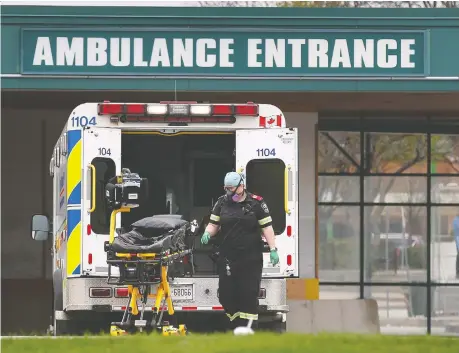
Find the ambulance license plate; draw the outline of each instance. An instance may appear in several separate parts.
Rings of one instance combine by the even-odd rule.
[[[173,301],[180,300],[193,300],[193,285],[191,284],[179,284],[171,286],[171,292]]]

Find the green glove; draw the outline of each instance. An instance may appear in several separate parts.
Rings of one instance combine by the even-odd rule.
[[[279,263],[279,258],[278,254],[277,249],[272,249],[270,252],[270,260],[273,265],[275,265]]]
[[[205,231],[201,238],[201,243],[204,244],[208,244],[210,237],[211,237],[209,232]]]

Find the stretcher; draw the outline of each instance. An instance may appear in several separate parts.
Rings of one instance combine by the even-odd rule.
[[[110,241],[105,243],[105,251],[107,255],[107,264],[109,264],[108,283],[115,285],[127,285],[129,297],[121,322],[111,322],[110,335],[115,336],[127,335],[137,332],[159,332],[163,335],[188,335],[186,325],[179,325],[175,327],[163,321],[163,315],[166,307],[169,315],[174,315],[174,309],[169,282],[168,267],[175,262],[190,254],[192,250],[183,250],[172,253],[168,250],[160,253],[133,253],[115,252],[111,247],[114,239],[116,214],[120,212],[129,212],[131,208],[120,208],[112,212],[110,223]],[[143,318],[148,298],[155,298],[152,319],[148,321]],[[119,267],[119,276],[112,276],[111,266]],[[139,311],[138,301],[142,303]],[[134,318],[140,315],[138,319]]]

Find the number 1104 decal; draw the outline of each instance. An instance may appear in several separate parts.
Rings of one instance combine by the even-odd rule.
[[[257,156],[262,157],[276,156],[276,153],[275,148],[270,149],[268,148],[257,149],[256,151],[257,153]]]

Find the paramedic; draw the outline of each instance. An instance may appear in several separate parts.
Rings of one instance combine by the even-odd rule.
[[[219,300],[229,318],[232,328],[243,326],[250,326],[255,329],[258,325],[258,299],[262,274],[263,262],[263,246],[262,233],[270,248],[270,261],[274,266],[280,261],[275,244],[275,236],[268,207],[262,197],[252,194],[245,189],[244,177],[240,174],[235,172],[230,172],[224,178],[224,188],[227,194],[220,197],[212,210],[209,223],[201,239],[202,244],[207,244],[210,238],[214,236],[221,230],[219,237],[221,241],[218,250],[217,266],[219,277]]]

